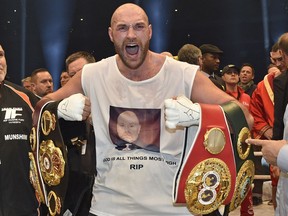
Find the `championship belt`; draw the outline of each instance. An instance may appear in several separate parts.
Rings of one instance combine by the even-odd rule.
[[[58,103],[54,102],[42,102],[42,104],[37,104],[33,117],[33,127],[30,134],[30,142],[32,150],[29,154],[30,162],[30,179],[36,192],[36,195],[39,201],[47,205],[50,215],[62,215],[61,211],[63,205],[68,183],[68,164],[66,163],[67,159],[67,151],[62,138],[59,125],[58,123],[57,110]]]
[[[255,173],[254,159],[254,156],[251,145],[246,143],[245,141],[247,138],[251,138],[251,134],[249,130],[247,122],[242,110],[236,103],[230,103],[223,104],[222,107],[230,124],[232,131],[232,139],[235,159],[237,172],[236,183],[235,191],[233,196],[229,207],[229,211],[235,210],[242,202],[246,196],[253,182]]]
[[[190,148],[186,146],[190,143],[186,143],[182,155],[182,159],[174,180],[174,189],[173,200],[175,204],[187,204],[188,210],[194,214],[208,214],[216,210],[222,205],[226,205],[230,203],[235,189],[236,179],[236,168],[232,144],[229,129],[224,112],[220,106],[216,105],[199,104],[201,108],[199,126],[194,140]]]

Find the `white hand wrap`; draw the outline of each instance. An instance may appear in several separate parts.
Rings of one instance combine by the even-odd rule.
[[[79,93],[77,94],[72,95],[69,97],[64,99],[59,103],[57,108],[58,118],[62,118],[69,121],[82,121],[82,116],[85,103],[85,96]]]
[[[182,96],[178,96],[176,100],[174,99],[166,99],[164,102],[165,106],[166,126],[171,129],[175,129],[177,125],[180,126],[188,127],[192,125],[197,125],[199,124],[200,112],[200,108],[199,104],[195,103],[192,103],[192,101],[183,95]]]

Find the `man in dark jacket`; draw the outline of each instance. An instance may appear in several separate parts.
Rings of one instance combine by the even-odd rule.
[[[28,97],[21,89],[21,87],[6,81],[7,67],[5,53],[1,45],[0,46],[0,105],[1,109],[0,118],[1,123],[0,130],[0,216],[17,216],[21,215],[26,216],[35,216],[39,215],[38,208],[39,204],[35,195],[35,191],[30,181],[29,176],[30,162],[28,154],[31,150],[31,147],[29,141],[29,136],[32,126],[32,116],[33,108]]]

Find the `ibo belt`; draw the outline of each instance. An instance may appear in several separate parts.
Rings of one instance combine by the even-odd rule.
[[[174,202],[177,204],[186,203],[189,210],[194,214],[207,214],[212,212],[219,208],[219,206],[229,204],[234,193],[236,181],[236,168],[232,145],[229,128],[228,124],[227,124],[224,112],[220,106],[214,105],[200,104],[201,108],[201,116],[198,130],[197,131],[196,136],[190,148],[183,150],[188,152],[182,154],[182,162],[177,173],[174,186]],[[187,142],[186,147],[190,145]]]

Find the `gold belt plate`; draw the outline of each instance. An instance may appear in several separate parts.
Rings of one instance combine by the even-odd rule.
[[[242,202],[246,196],[251,186],[254,179],[255,172],[255,168],[254,163],[252,160],[246,160],[241,167],[237,175],[236,180],[236,184],[235,191],[232,198],[229,209],[230,212],[236,209]]]
[[[186,183],[185,190],[184,190],[187,206],[190,212],[194,214],[207,214],[212,212],[218,208],[223,202],[227,197],[231,188],[231,174],[227,165],[221,160],[217,158],[209,158],[199,163],[193,168],[188,177]]]

